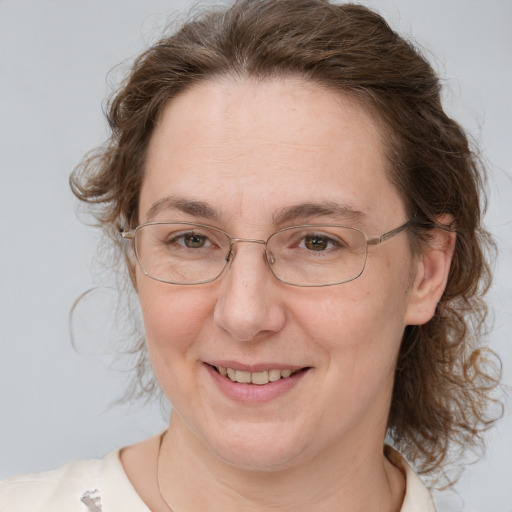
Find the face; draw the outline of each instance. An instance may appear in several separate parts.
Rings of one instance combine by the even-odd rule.
[[[148,348],[157,379],[172,404],[180,427],[219,458],[239,467],[280,469],[343,450],[372,446],[382,449],[399,343],[410,312],[410,286],[416,263],[410,251],[406,231],[381,245],[369,247],[366,269],[358,279],[344,284],[317,288],[294,287],[278,281],[267,268],[262,244],[236,243],[234,258],[216,282],[199,285],[173,285],[155,281],[136,269],[136,282],[144,318]],[[407,221],[402,201],[388,178],[380,130],[370,115],[348,98],[296,79],[266,81],[226,81],[196,85],[172,101],[163,113],[149,144],[145,178],[141,192],[139,221],[186,221],[210,224],[240,238],[266,239],[277,229],[297,224],[334,223],[357,227],[373,238]],[[218,373],[218,367],[253,373],[277,370],[293,370],[293,376],[263,385],[234,382]]]

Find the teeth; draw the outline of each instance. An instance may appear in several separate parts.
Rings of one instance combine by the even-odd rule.
[[[235,378],[237,382],[242,383],[251,383],[251,373],[246,371],[244,371],[236,370],[235,374]]]
[[[271,382],[279,380],[281,377],[281,371],[277,369],[273,369],[268,372],[269,374],[269,381]]]
[[[253,372],[253,373],[247,371],[237,370],[227,367],[216,367],[220,375],[228,377],[231,381],[241,383],[250,383],[258,385],[264,385],[281,379],[290,377],[295,372],[289,369],[285,369],[281,370],[277,369],[272,369],[268,371]]]
[[[269,372],[267,371],[263,371],[259,372],[255,372],[251,374],[251,381],[253,384],[262,385],[267,384],[269,381]]]

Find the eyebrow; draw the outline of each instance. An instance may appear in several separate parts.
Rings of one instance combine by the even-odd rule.
[[[313,203],[311,202],[294,205],[282,209],[273,215],[273,220],[274,224],[279,225],[285,224],[293,220],[317,216],[328,216],[335,219],[339,219],[344,221],[357,222],[361,222],[367,217],[363,212],[355,209],[348,205],[326,201],[328,202]]]
[[[277,226],[296,221],[310,217],[321,216],[326,216],[344,221],[355,222],[362,222],[366,217],[364,213],[348,205],[329,201],[315,203],[311,202],[301,203],[282,208],[272,215],[273,224]],[[175,209],[192,216],[205,218],[205,219],[218,221],[221,217],[221,212],[205,202],[182,197],[170,196],[156,201],[147,212],[147,222],[151,222],[157,215],[163,211]]]
[[[176,209],[192,216],[213,220],[218,220],[220,216],[220,213],[210,205],[202,201],[191,200],[186,198],[181,198],[173,196],[168,196],[157,201],[151,206],[147,212],[147,222],[152,221],[161,211]]]

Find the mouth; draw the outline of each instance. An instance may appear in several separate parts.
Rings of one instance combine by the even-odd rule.
[[[220,375],[234,382],[245,384],[252,384],[261,386],[284,379],[287,379],[300,372],[304,372],[308,370],[308,368],[292,369],[281,369],[277,368],[261,371],[253,372],[235,369],[229,367],[209,365]]]

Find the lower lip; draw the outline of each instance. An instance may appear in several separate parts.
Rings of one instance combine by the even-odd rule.
[[[252,404],[268,402],[285,394],[293,388],[305,377],[309,370],[305,369],[298,372],[287,378],[282,378],[278,380],[264,385],[248,384],[233,382],[229,378],[221,376],[212,366],[205,364],[204,365],[215,383],[224,394],[235,401]]]

